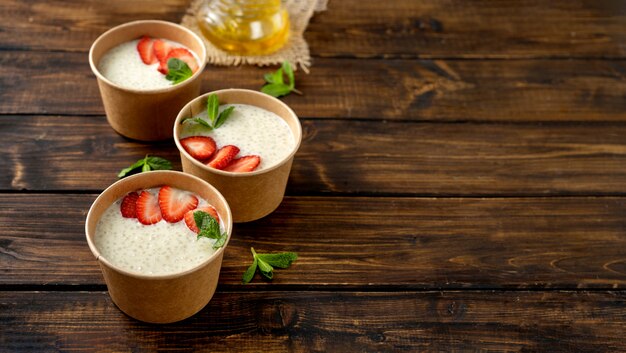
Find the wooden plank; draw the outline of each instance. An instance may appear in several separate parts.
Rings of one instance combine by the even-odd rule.
[[[440,1],[435,0],[419,1],[390,0],[382,2],[372,1],[342,0],[329,2],[329,10],[314,17],[305,34],[313,55],[329,57],[338,56],[360,57],[483,58],[579,57],[614,58],[625,56],[626,11],[618,2],[609,0],[576,2],[564,0],[544,2],[506,0],[497,2],[486,0],[468,2],[462,0]],[[189,1],[179,0],[163,0],[156,7],[152,2],[140,0],[129,3],[123,0],[99,1],[68,0],[36,1],[5,0],[0,5],[0,49],[52,50],[85,52],[98,35],[118,24],[139,19],[160,19],[179,22]]]
[[[626,125],[616,123],[591,125],[563,124],[449,124],[324,120],[304,120],[303,125],[304,139],[293,165],[288,194],[307,195],[325,193],[343,194],[452,195],[622,195],[626,189]],[[94,116],[2,116],[0,120],[0,145],[7,154],[0,161],[0,190],[82,190],[101,191],[116,180],[118,171],[147,154],[160,155],[173,161],[175,169],[180,170],[179,153],[173,143],[149,144],[132,142],[116,134],[108,125],[104,117]]]
[[[314,18],[306,33],[313,54],[322,56],[377,57],[462,58],[508,58],[567,57],[624,57],[626,49],[623,44],[626,39],[626,10],[619,2],[608,0],[575,2],[564,0],[545,2],[508,0],[494,1],[487,0],[473,1],[456,0],[448,1],[431,0],[421,1],[342,1],[329,2],[329,11]]]
[[[2,19],[0,27],[0,48],[52,51],[74,51],[87,52],[95,39],[107,30],[122,23],[138,20],[158,19],[178,23],[184,14],[189,1],[183,0],[163,0],[156,4],[148,0],[139,0],[128,2],[121,0],[110,0],[105,2],[94,0],[69,0],[33,1],[25,2],[17,0],[6,0],[0,3],[0,15]]]
[[[297,73],[297,87],[305,93],[303,97],[294,95],[282,99],[302,117],[331,118],[348,118],[431,121],[626,121],[626,61],[553,61],[549,60],[479,61],[450,60],[440,61],[327,59],[317,59],[309,75]],[[89,67],[86,53],[9,52],[0,56],[0,114],[104,114],[95,78]],[[245,66],[236,68],[210,67],[204,72],[202,92],[231,87],[237,87],[258,90],[264,83],[262,77],[270,69]]]
[[[128,318],[115,307],[106,292],[0,292],[0,323],[3,327],[1,342],[5,351],[33,352],[56,351],[166,351],[257,352],[261,351],[330,352],[366,351],[387,352],[411,351],[440,352],[474,351],[523,352],[614,352],[626,350],[623,334],[626,323],[626,294],[622,292],[405,292],[396,293],[322,292],[226,292],[218,291],[210,303],[197,315],[180,323],[161,325],[147,325]]]
[[[297,251],[300,257],[290,269],[278,271],[272,284],[256,278],[253,285],[244,287],[295,286],[299,288],[377,288],[386,287],[430,289],[447,288],[624,288],[626,284],[626,198],[555,198],[433,199],[429,198],[287,197],[276,212],[260,221],[244,224],[236,224],[231,242],[225,253],[220,284],[229,288],[242,286],[241,277],[251,260],[250,247],[263,251]],[[103,285],[99,268],[84,239],[84,221],[88,208],[97,195],[0,194],[0,257],[3,263],[0,269],[0,285]]]

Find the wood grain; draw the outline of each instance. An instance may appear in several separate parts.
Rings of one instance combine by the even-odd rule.
[[[622,332],[626,321],[626,295],[622,292],[444,292],[359,293],[349,292],[228,292],[218,291],[211,302],[198,315],[179,323],[155,326],[144,324],[128,318],[113,305],[106,292],[0,292],[0,323],[4,326],[1,341],[6,351],[35,352],[87,350],[92,351],[162,351],[185,352],[197,351],[228,352],[288,351],[297,352],[406,352],[411,351],[432,352],[481,351],[516,352],[614,352],[626,350]]]
[[[128,2],[121,0],[100,1],[94,0],[67,0],[35,1],[25,2],[17,0],[8,0],[0,3],[0,12],[2,19],[0,34],[0,48],[5,49],[37,50],[44,51],[76,51],[87,52],[95,39],[109,29],[120,24],[136,20],[158,19],[178,23],[182,17],[189,2],[185,0],[162,0],[157,4],[148,0],[139,0]]]
[[[97,264],[84,239],[84,222],[88,208],[101,190],[116,180],[118,170],[148,153],[166,157],[181,169],[174,143],[147,144],[130,141],[114,133],[106,123],[95,79],[88,66],[87,51],[96,37],[116,24],[141,19],[181,20],[189,1],[4,0],[0,2],[0,203],[0,352],[115,351],[150,352],[157,351],[432,352],[483,351],[610,352],[626,351],[626,168],[626,6],[618,0],[578,1],[451,0],[385,1],[330,0],[330,10],[314,17],[305,34],[314,60],[309,76],[297,71],[297,85],[306,95],[281,98],[303,118],[304,142],[296,157],[284,202],[274,214],[253,223],[237,224],[225,256],[217,294],[201,313],[181,323],[159,326],[142,324],[124,316],[110,300]],[[251,259],[250,246],[260,251],[297,251],[300,257],[291,268],[277,271],[273,283],[256,277],[251,285],[241,285],[241,276]],[[203,74],[203,92],[229,87],[260,89],[267,67],[210,67]]]
[[[303,124],[303,142],[294,162],[287,192],[292,195],[346,194],[387,195],[519,195],[623,195],[626,189],[626,126],[621,124],[580,125],[574,124],[523,124],[507,125],[481,124],[449,124],[324,120],[305,120]],[[130,141],[116,134],[101,116],[2,116],[0,120],[0,141],[6,142],[5,157],[0,159],[0,190],[88,190],[99,192],[115,181],[118,171],[148,154],[163,156],[174,162],[174,168],[180,170],[179,154],[173,142],[149,145]]]
[[[626,198],[555,198],[467,199],[324,197],[287,197],[275,213],[259,221],[235,226],[231,242],[225,253],[220,285],[229,288],[241,286],[241,277],[251,260],[250,247],[263,251],[297,251],[300,257],[291,269],[278,271],[272,285],[256,278],[251,288],[278,286],[314,288],[411,288],[428,289],[451,288],[624,288],[626,284],[626,237],[625,230]],[[103,283],[98,266],[84,239],[84,221],[88,208],[97,195],[0,194],[0,254],[3,264],[0,274],[0,285],[99,285]]]
[[[311,45],[311,50],[315,55],[326,56],[368,57],[471,58],[601,57],[606,58],[623,57],[626,53],[626,10],[621,2],[614,0],[586,1],[570,1],[564,0],[545,2],[506,0],[502,1],[481,0],[468,2],[463,0],[443,1],[434,0],[420,1],[406,1],[400,0],[364,2],[354,0],[350,1],[330,1],[329,11],[313,18],[305,36]]]
[[[478,61],[450,60],[443,61],[328,59],[317,58],[310,74],[297,73],[297,87],[304,92],[304,96],[292,95],[282,99],[301,117],[330,118],[350,118],[425,121],[626,121],[626,61],[548,60]],[[104,114],[96,80],[89,67],[86,53],[52,53],[6,51],[0,58],[0,114]],[[263,74],[270,69],[245,66],[236,68],[208,67],[203,74],[202,92],[231,87],[259,90],[263,84]]]
[[[468,2],[463,0],[443,1],[413,1],[393,0],[381,2],[374,1],[342,0],[329,2],[329,10],[313,17],[305,35],[313,55],[326,57],[445,58],[529,58],[548,57],[623,58],[626,53],[623,43],[626,39],[626,12],[620,1],[613,0],[589,1],[573,1],[561,0],[548,2],[494,1],[485,0]],[[140,0],[129,3],[123,0],[99,1],[68,0],[36,1],[5,0],[0,5],[0,49],[7,49],[86,52],[97,36],[115,25],[138,19],[162,19],[179,23],[188,4],[186,0],[164,0],[155,6],[153,2]]]

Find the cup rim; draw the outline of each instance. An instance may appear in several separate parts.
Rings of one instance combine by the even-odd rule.
[[[213,186],[204,180],[193,175],[177,171],[153,171],[132,175],[119,180],[112,184],[100,193],[91,205],[89,210],[85,219],[85,233],[88,245],[92,253],[96,257],[96,261],[100,261],[110,268],[127,276],[140,279],[157,280],[164,280],[182,277],[204,267],[215,260],[222,253],[228,245],[231,238],[233,225],[231,209],[224,196]],[[121,183],[128,183],[131,179],[148,178],[151,173],[179,175],[181,177],[194,179],[210,189],[225,205],[227,217],[230,221],[226,226],[227,239],[222,247],[218,249],[205,260],[199,264],[191,268],[184,271],[169,274],[159,275],[151,275],[130,271],[122,268],[110,262],[106,257],[102,256],[89,235],[89,228],[90,220],[94,217],[93,212],[94,207],[97,203],[102,202],[103,195]]]
[[[232,177],[249,177],[266,173],[276,169],[282,166],[288,161],[294,157],[300,147],[302,139],[302,129],[300,121],[295,112],[284,102],[274,97],[262,92],[247,89],[235,88],[228,88],[208,92],[195,98],[186,104],[180,111],[174,123],[173,137],[176,145],[179,151],[196,166],[204,170],[220,175]],[[198,100],[204,99],[212,94],[226,93],[227,92],[240,92],[257,96],[277,103],[285,108],[293,116],[296,123],[296,129],[299,136],[297,140],[294,133],[295,144],[291,152],[282,160],[269,168],[244,173],[238,172],[232,172],[216,169],[208,166],[192,157],[182,146],[178,135],[180,122],[183,118],[183,112],[191,105]]]
[[[100,35],[92,44],[89,51],[89,63],[92,71],[97,78],[120,90],[133,93],[150,94],[157,94],[171,91],[189,84],[200,76],[206,66],[206,59],[207,53],[205,45],[201,38],[194,32],[183,26],[172,22],[160,20],[137,20],[135,21],[127,22],[111,28]],[[202,52],[198,54],[200,61],[198,70],[188,79],[180,83],[168,87],[153,89],[143,90],[125,87],[113,82],[104,76],[98,69],[94,61],[93,54],[94,50],[104,38],[121,29],[144,24],[163,24],[185,32],[192,36],[200,45]]]

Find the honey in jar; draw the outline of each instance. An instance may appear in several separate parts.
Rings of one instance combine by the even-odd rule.
[[[217,47],[227,52],[239,55],[263,55],[271,53],[279,49],[286,43],[289,33],[289,20],[287,12],[279,0],[207,0],[198,13],[198,24],[204,36]]]

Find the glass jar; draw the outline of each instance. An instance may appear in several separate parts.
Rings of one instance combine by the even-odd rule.
[[[286,43],[289,33],[289,19],[286,11],[280,0],[206,0],[197,16],[198,24],[204,36],[217,47],[227,52],[240,55],[262,55],[271,53],[279,49]]]

